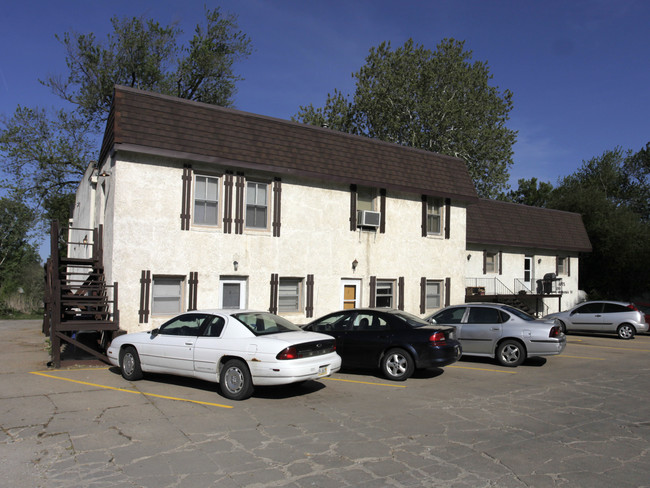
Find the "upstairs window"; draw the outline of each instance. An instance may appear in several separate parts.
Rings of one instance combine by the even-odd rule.
[[[485,273],[498,273],[498,254],[494,252],[485,252]]]
[[[268,184],[264,183],[249,181],[246,188],[246,207],[245,224],[247,228],[260,229],[266,229],[268,225]]]
[[[439,199],[428,197],[427,200],[427,235],[441,235],[441,202]]]
[[[568,275],[569,273],[569,261],[568,263],[569,258],[567,257],[558,257],[557,260],[557,275]]]
[[[218,209],[219,187],[219,179],[214,177],[203,176],[195,175],[194,196],[194,224],[214,226],[218,225]]]

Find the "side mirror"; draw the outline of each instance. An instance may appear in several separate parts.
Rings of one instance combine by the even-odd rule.
[[[155,338],[159,333],[159,329],[157,328],[156,328],[151,331],[151,338]]]

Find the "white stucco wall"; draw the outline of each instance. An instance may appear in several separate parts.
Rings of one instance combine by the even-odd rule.
[[[532,272],[531,280],[532,294],[537,292],[537,280],[542,279],[546,273],[556,273],[557,256],[568,257],[570,261],[569,269],[571,274],[564,273],[557,276],[560,280],[554,289],[562,293],[561,299],[555,298],[544,298],[545,312],[550,313],[568,309],[580,301],[579,294],[578,273],[579,259],[577,255],[564,252],[535,249],[516,249],[505,247],[468,245],[465,261],[466,286],[486,286],[486,294],[494,294],[494,279],[499,280],[510,292],[517,294],[522,288],[521,284],[524,280],[524,261],[527,256],[532,258]],[[497,253],[501,252],[501,275],[498,269],[494,272],[483,273],[483,250]]]
[[[397,305],[397,278],[404,277],[405,310],[419,315],[421,277],[439,280],[451,279],[451,304],[464,302],[465,244],[465,207],[451,204],[451,238],[421,236],[421,196],[388,192],[386,200],[386,233],[349,230],[350,200],[349,185],[311,182],[282,176],[282,218],[281,237],[273,237],[270,225],[268,231],[244,230],[244,235],[224,234],[222,228],[200,228],[193,225],[190,231],[181,231],[182,162],[120,152],[112,167],[102,167],[111,174],[103,180],[105,188],[97,191],[96,221],[104,224],[104,259],[107,282],[119,282],[120,327],[128,331],[145,330],[159,325],[170,317],[150,315],[148,324],[138,324],[141,270],[150,270],[153,276],[166,275],[188,277],[190,272],[198,272],[198,308],[215,308],[220,306],[219,283],[221,277],[246,277],[249,309],[269,309],[271,273],[277,273],[281,277],[306,278],[307,274],[314,274],[314,317],[342,308],[341,279],[361,280],[361,306],[369,306],[369,277],[395,280],[395,305]],[[223,168],[205,167],[193,162],[194,173],[218,176]],[[271,180],[276,175],[245,172],[247,178]],[[309,320],[303,313],[285,315],[298,324]],[[223,187],[220,188],[220,207],[223,207]],[[351,269],[354,259],[358,262],[357,269]],[[234,271],[233,261],[238,261],[238,269]]]

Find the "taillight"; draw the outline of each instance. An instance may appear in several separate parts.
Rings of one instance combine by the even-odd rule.
[[[635,311],[639,311],[639,309],[635,306],[636,305],[632,303],[628,305],[627,304],[627,308]]]
[[[276,357],[276,359],[281,360],[288,360],[301,358],[302,356],[294,346],[290,346],[281,351]]]
[[[550,328],[549,336],[550,338],[559,337],[561,330],[562,329],[558,326],[556,325]]]
[[[433,344],[435,346],[439,346],[446,345],[446,339],[443,331],[438,331],[434,333],[429,337],[429,342]]]

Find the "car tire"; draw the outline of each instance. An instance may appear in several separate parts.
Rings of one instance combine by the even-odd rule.
[[[558,324],[560,327],[562,333],[566,335],[567,334],[567,330],[566,325],[563,321],[559,320],[558,319]]]
[[[513,340],[506,340],[499,344],[496,353],[496,358],[501,365],[508,367],[515,367],[521,365],[526,358],[526,352],[524,347],[520,342]]]
[[[404,350],[399,348],[388,350],[381,360],[381,368],[383,373],[388,379],[396,381],[403,381],[410,377],[413,373],[415,368],[414,362],[410,354]]]
[[[253,395],[253,385],[251,375],[244,361],[237,359],[232,359],[227,361],[221,369],[219,382],[222,394],[227,398],[238,401],[246,399]]]
[[[633,339],[636,331],[634,327],[632,325],[628,324],[621,324],[617,329],[617,334],[619,338],[626,340]]]
[[[119,361],[121,373],[124,379],[131,381],[136,381],[143,378],[139,356],[136,349],[131,346],[127,346],[120,351],[120,361]]]

